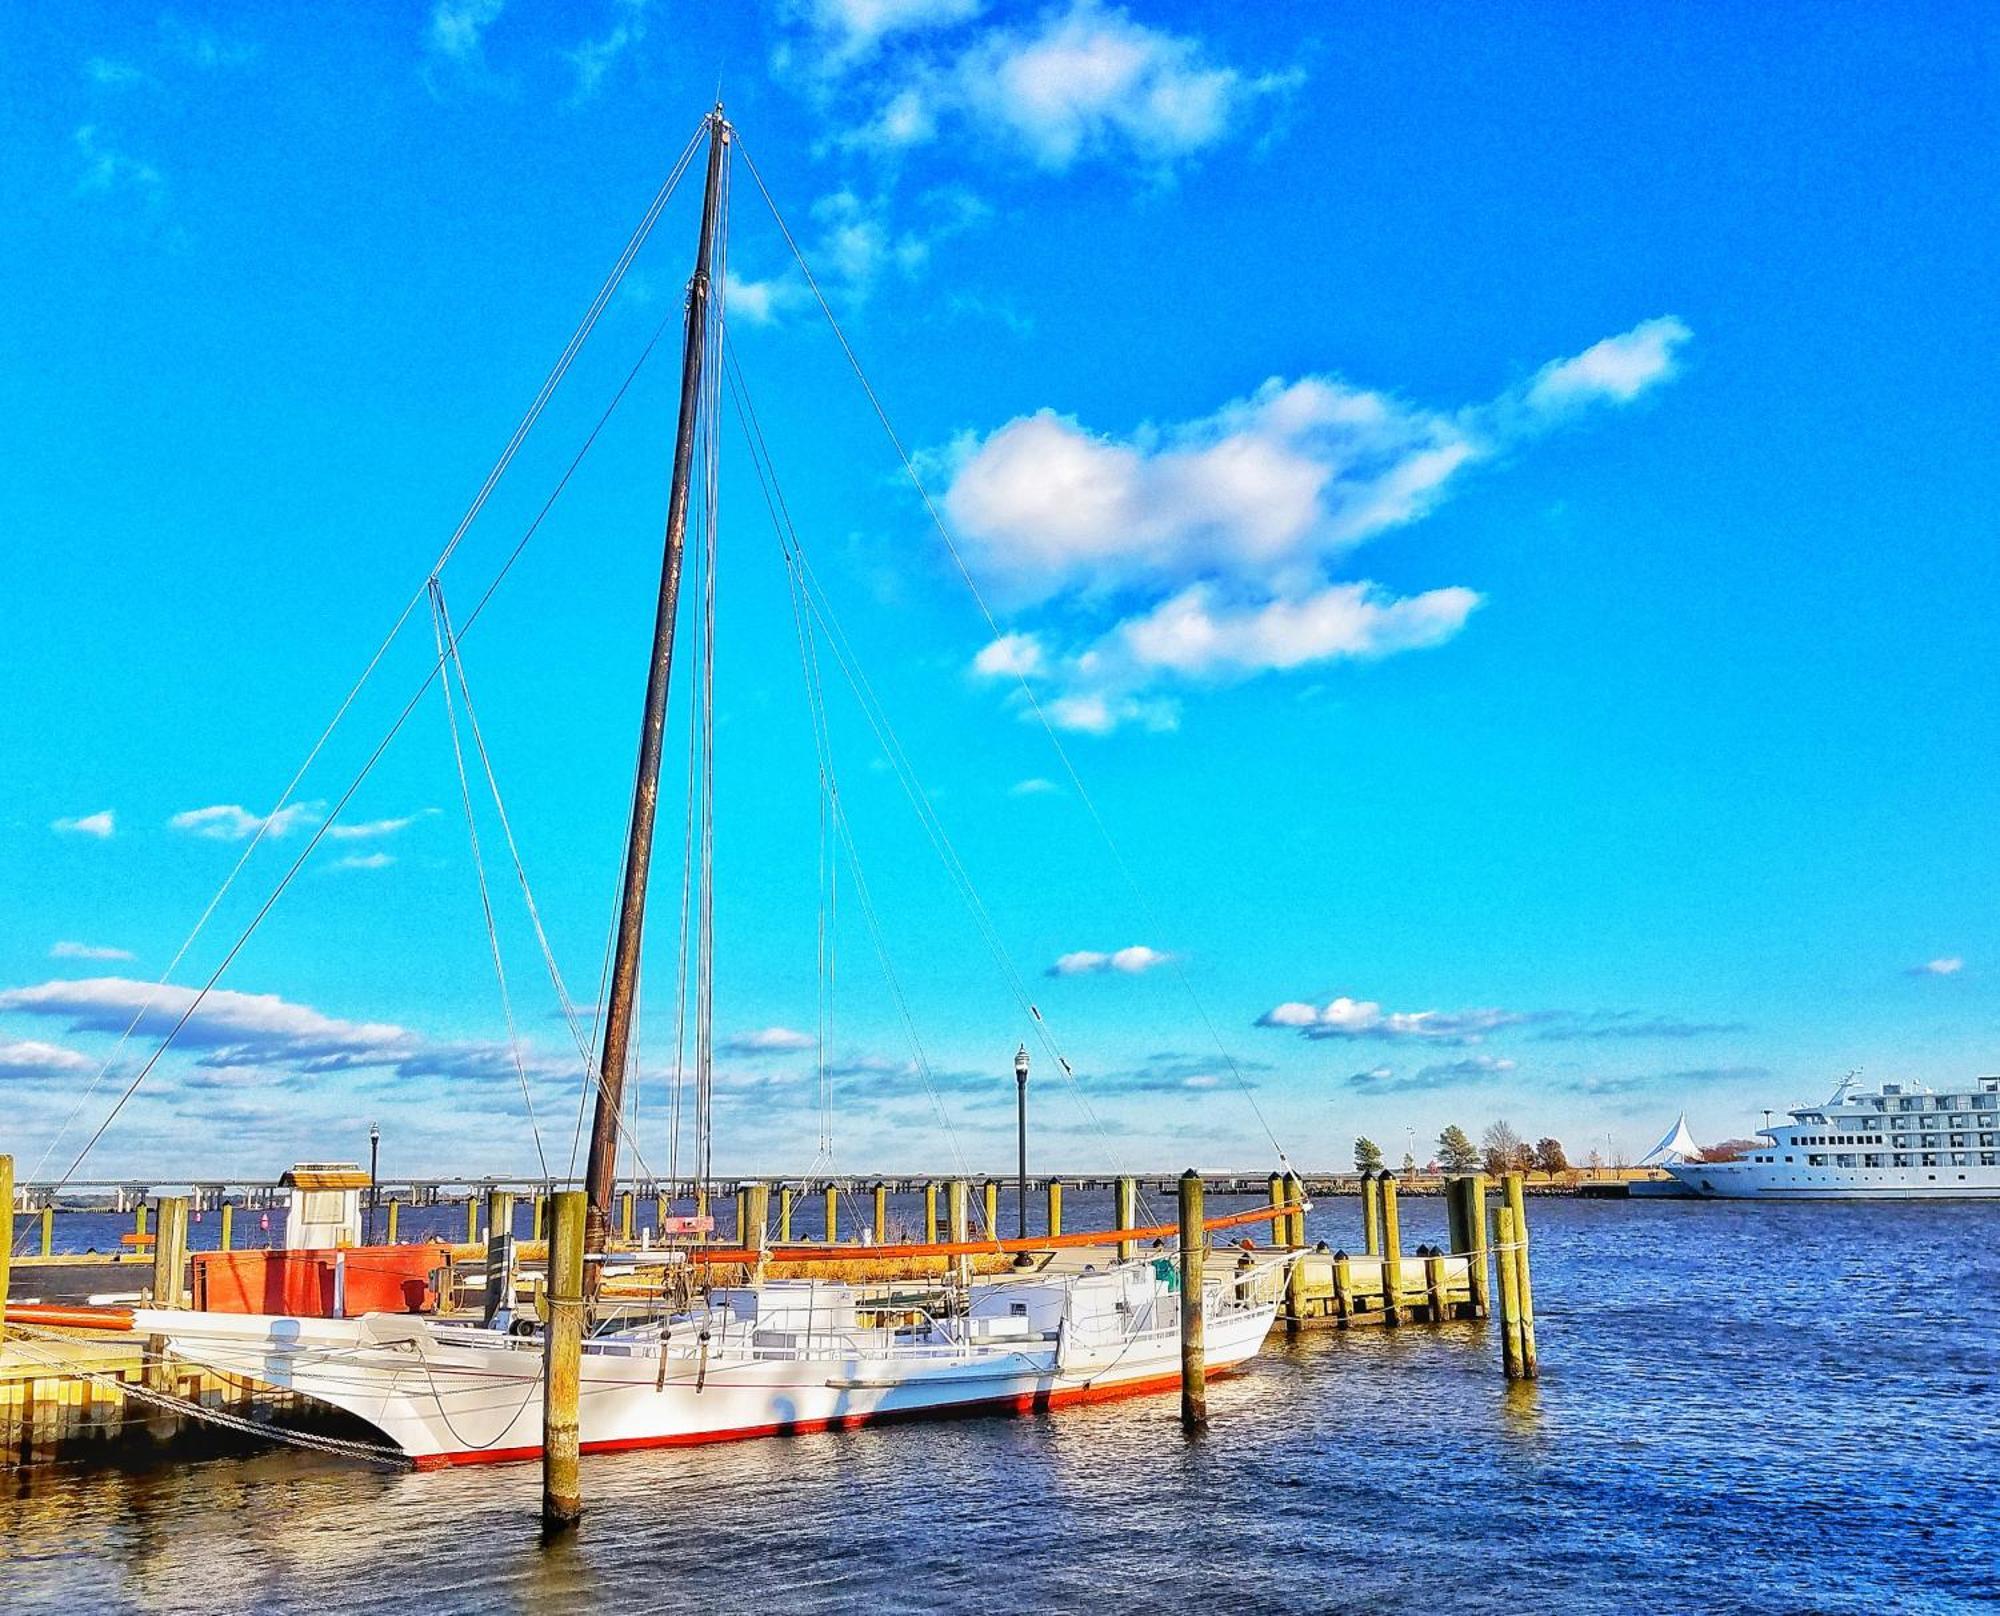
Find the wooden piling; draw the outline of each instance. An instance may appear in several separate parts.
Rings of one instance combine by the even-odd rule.
[[[879,1245],[888,1243],[888,1185],[879,1181],[873,1186],[873,1235],[875,1243]]]
[[[218,1249],[223,1252],[233,1252],[233,1239],[234,1203],[224,1200],[219,1209],[219,1226]]]
[[[1362,1173],[1360,1180],[1364,1237],[1364,1255],[1378,1256],[1380,1252],[1379,1219],[1379,1196],[1375,1174],[1371,1171]]]
[[[1051,1178],[1046,1184],[1047,1233],[1053,1237],[1062,1233],[1063,1185],[1059,1179]]]
[[[1303,1250],[1306,1244],[1305,1209],[1305,1196],[1303,1179],[1297,1172],[1288,1172],[1285,1177],[1284,1190],[1286,1199],[1294,1208],[1288,1216],[1288,1233],[1282,1243],[1290,1250]]]
[[[548,1199],[545,1193],[538,1192],[533,1195],[531,1217],[531,1240],[539,1242],[543,1239],[546,1231],[547,1203]],[[393,1234],[391,1238],[393,1244]]]
[[[1470,1252],[1471,1242],[1466,1227],[1466,1203],[1464,1191],[1467,1180],[1462,1175],[1448,1177],[1443,1185],[1447,1220],[1447,1250],[1456,1255]]]
[[[1511,1258],[1514,1241],[1513,1211],[1503,1203],[1491,1211],[1492,1239],[1497,1258],[1503,1372],[1508,1380],[1521,1379],[1523,1374],[1522,1339],[1518,1306],[1517,1272]]]
[[[620,1195],[619,1208],[619,1220],[621,1239],[629,1246],[634,1238],[635,1196],[633,1191],[627,1190]]]
[[[793,1213],[794,1191],[788,1183],[779,1187],[778,1239],[782,1243],[789,1243],[793,1238]]]
[[[7,1300],[9,1292],[13,1244],[14,1174],[14,1162],[11,1154],[0,1154],[0,1209],[5,1213],[4,1239],[0,1239],[0,1336],[4,1336]]]
[[[1385,1315],[1385,1322],[1392,1325],[1400,1324],[1404,1319],[1401,1291],[1401,1247],[1397,1181],[1393,1172],[1385,1170],[1377,1177],[1381,1226],[1379,1246]]]
[[[1128,1175],[1121,1175],[1114,1182],[1114,1229],[1124,1231],[1138,1227],[1137,1206],[1137,1179]],[[1120,1261],[1130,1260],[1136,1250],[1136,1242],[1121,1238],[1117,1243],[1117,1256]]]
[[[1461,1248],[1454,1240],[1454,1251],[1468,1257],[1468,1285],[1472,1317],[1479,1318],[1489,1317],[1491,1300],[1488,1261],[1486,1186],[1484,1174],[1474,1173],[1457,1180],[1460,1193],[1459,1224],[1465,1243]]]
[[[999,1181],[988,1178],[982,1186],[982,1210],[985,1232],[990,1237],[999,1238]]]
[[[668,1196],[661,1194],[656,1196],[656,1220],[655,1227],[664,1237],[671,1208]],[[538,1222],[536,1238],[540,1238],[540,1226]]]
[[[705,1226],[710,1211],[708,1187],[705,1181],[697,1185],[695,1197],[696,1239],[700,1241],[708,1240],[712,1236]]]
[[[142,1200],[134,1207],[134,1232],[139,1236],[144,1237],[148,1232],[149,1207],[146,1201]]]
[[[1282,1173],[1274,1171],[1268,1175],[1267,1185],[1268,1203],[1274,1211],[1285,1203],[1285,1178]],[[1271,1244],[1276,1247],[1286,1247],[1289,1243],[1289,1215],[1274,1216],[1269,1226]]]
[[[755,1243],[750,1236],[749,1185],[740,1183],[735,1192],[736,1215],[735,1228],[736,1245],[744,1247],[753,1247]]]
[[[159,1219],[154,1246],[152,1288],[153,1306],[164,1309],[178,1309],[182,1304],[183,1281],[188,1250],[188,1219],[189,1203],[187,1197],[162,1197],[159,1201]]]
[[[1513,1250],[1516,1290],[1516,1310],[1520,1328],[1522,1377],[1528,1379],[1538,1379],[1538,1360],[1535,1338],[1528,1228],[1525,1200],[1524,1175],[1518,1172],[1505,1175],[1505,1198],[1513,1219],[1514,1231]]]
[[[393,1198],[387,1202],[386,1237],[387,1244],[395,1245],[398,1241],[398,1229],[400,1202]]]
[[[926,1181],[922,1186],[925,1238],[925,1244],[937,1244],[939,1237],[938,1200],[937,1184],[933,1181]]]
[[[1207,1424],[1203,1264],[1205,1239],[1203,1182],[1197,1173],[1190,1168],[1179,1178],[1178,1197],[1181,1290],[1180,1297],[1181,1420],[1184,1430],[1193,1433],[1204,1429]]]
[[[830,1244],[837,1240],[838,1186],[829,1182],[824,1189],[824,1218],[825,1240]]]
[[[545,1339],[543,1444],[544,1450],[543,1526],[546,1533],[571,1529],[581,1516],[579,1407],[581,1350],[585,1324],[583,1293],[587,1196],[583,1191],[558,1191],[553,1197],[553,1225],[549,1256],[548,1313]]]
[[[465,1244],[473,1244],[477,1242],[479,1234],[478,1224],[479,1198],[476,1193],[468,1190],[465,1212]]]
[[[1445,1260],[1442,1254],[1433,1249],[1424,1254],[1425,1274],[1428,1305],[1428,1322],[1435,1324],[1444,1322],[1448,1316],[1446,1293]]]
[[[741,1242],[755,1250],[762,1250],[768,1231],[770,1187],[762,1182],[748,1185],[745,1191],[745,1225],[748,1237]]]
[[[1354,1296],[1350,1256],[1343,1250],[1338,1250],[1333,1254],[1332,1263],[1333,1310],[1336,1318],[1345,1326],[1354,1313]]]

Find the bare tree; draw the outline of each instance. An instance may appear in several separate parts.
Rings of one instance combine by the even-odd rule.
[[[1486,1126],[1482,1134],[1486,1171],[1496,1174],[1519,1170],[1518,1165],[1524,1142],[1516,1131],[1503,1119]]]

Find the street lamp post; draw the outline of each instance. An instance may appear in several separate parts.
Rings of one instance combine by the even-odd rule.
[[[1030,1062],[1024,1043],[1017,1051],[1014,1062],[1017,1085],[1017,1236],[1025,1241],[1027,1235],[1027,1195],[1026,1190],[1027,1168],[1026,1096]],[[1026,1250],[1016,1256],[1015,1267],[1022,1269],[1033,1265]]]
[[[368,1218],[365,1244],[372,1245],[375,1236],[376,1214],[378,1202],[378,1170],[380,1130],[378,1124],[371,1122],[369,1131],[370,1153],[370,1176]]]

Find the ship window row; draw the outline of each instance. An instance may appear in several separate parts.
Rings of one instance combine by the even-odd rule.
[[[1943,1164],[1940,1153],[1895,1153],[1893,1159],[1877,1154],[1869,1154],[1857,1164],[1874,1169],[1889,1166],[1908,1168],[1913,1166],[1935,1167]],[[1826,1153],[1814,1153],[1807,1156],[1806,1165],[1818,1167],[1833,1165],[1850,1169],[1857,1165],[1856,1156],[1844,1153],[1830,1158]],[[1984,1167],[2000,1166],[2000,1151],[1977,1152],[1977,1165]],[[1949,1152],[1948,1164],[1955,1167],[1973,1165],[1972,1152]],[[1771,1163],[1776,1158],[1766,1156],[1755,1158],[1758,1162]],[[1785,1157],[1787,1163],[1794,1158]]]

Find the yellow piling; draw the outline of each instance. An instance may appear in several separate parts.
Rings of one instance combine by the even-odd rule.
[[[1137,1210],[1137,1185],[1135,1177],[1122,1175],[1116,1178],[1114,1186],[1114,1229],[1122,1231],[1138,1227]],[[1121,1238],[1117,1243],[1117,1256],[1120,1261],[1130,1260],[1136,1250],[1136,1242]]]
[[[147,1235],[148,1231],[149,1208],[147,1203],[142,1200],[136,1206],[134,1210],[134,1232],[141,1236]]]
[[[1528,1379],[1538,1379],[1538,1362],[1535,1338],[1529,1251],[1529,1241],[1523,1175],[1517,1172],[1506,1175],[1505,1194],[1508,1207],[1513,1217],[1517,1314],[1520,1325],[1522,1376]]]
[[[1351,1260],[1345,1251],[1336,1251],[1333,1256],[1332,1265],[1333,1305],[1335,1316],[1345,1325],[1354,1312]]]
[[[1445,1261],[1441,1254],[1433,1249],[1424,1256],[1429,1322],[1435,1324],[1444,1322],[1448,1316],[1446,1294]]]
[[[790,1243],[793,1238],[793,1211],[794,1191],[788,1183],[779,1187],[778,1237],[779,1243]]]
[[[1274,1171],[1268,1177],[1267,1183],[1268,1203],[1274,1210],[1285,1203],[1285,1179],[1283,1174]],[[1289,1216],[1274,1217],[1269,1225],[1269,1241],[1275,1247],[1283,1247],[1288,1244]]]
[[[937,1244],[939,1231],[937,1187],[934,1181],[925,1181],[922,1191],[924,1214],[925,1244]]]
[[[387,1203],[386,1240],[391,1245],[398,1243],[398,1228],[400,1205],[399,1201],[393,1198]]]
[[[39,1240],[40,1254],[45,1257],[53,1255],[54,1208],[46,1205],[40,1212],[40,1236]],[[227,1229],[226,1214],[228,1209],[225,1205],[225,1233]]]
[[[547,1205],[547,1195],[538,1191],[533,1197],[531,1219],[531,1239],[539,1243],[544,1237],[546,1227]]]
[[[11,1154],[0,1154],[0,1208],[5,1214],[4,1229],[0,1229],[5,1238],[0,1240],[0,1335],[4,1334],[7,1300],[10,1282],[13,1240],[14,1176],[14,1162]]]
[[[1284,1188],[1286,1198],[1294,1207],[1288,1218],[1289,1232],[1282,1243],[1292,1250],[1302,1250],[1306,1244],[1306,1234],[1304,1205],[1305,1197],[1302,1177],[1295,1172],[1287,1172]]]
[[[839,1189],[836,1185],[830,1182],[824,1187],[824,1222],[825,1238],[828,1244],[835,1243],[838,1237],[837,1221]]]
[[[619,1204],[621,1238],[629,1246],[634,1238],[635,1196],[633,1191],[628,1190],[621,1193]]]
[[[1059,1179],[1051,1178],[1046,1186],[1047,1232],[1052,1237],[1062,1234],[1063,1187]]]
[[[582,1514],[579,1468],[580,1444],[579,1414],[581,1348],[585,1325],[583,1291],[587,1194],[579,1190],[555,1193],[549,1261],[548,1316],[545,1339],[543,1443],[544,1449],[543,1525],[546,1532],[560,1532],[572,1528]]]
[[[1393,1325],[1402,1323],[1400,1228],[1397,1185],[1394,1173],[1386,1170],[1379,1175],[1378,1184],[1381,1222],[1380,1241],[1381,1270],[1384,1296],[1385,1322]]]
[[[233,1251],[233,1217],[235,1208],[232,1202],[224,1201],[219,1208],[219,1251],[228,1252]]]
[[[478,1235],[479,1196],[469,1189],[466,1205],[465,1234],[465,1244],[477,1243]]]
[[[1375,1174],[1371,1172],[1364,1172],[1361,1176],[1362,1219],[1364,1227],[1364,1255],[1378,1256],[1380,1252],[1379,1219],[1379,1197]]]
[[[1181,1290],[1180,1300],[1181,1420],[1184,1430],[1196,1433],[1207,1426],[1203,1263],[1205,1242],[1203,1183],[1192,1168],[1180,1175],[1178,1201]]]
[[[750,1247],[755,1245],[749,1234],[750,1215],[749,1200],[749,1188],[747,1184],[739,1184],[735,1192],[736,1214],[736,1243],[740,1246]]]
[[[1493,1246],[1496,1247],[1503,1370],[1508,1380],[1522,1379],[1522,1338],[1518,1308],[1517,1271],[1511,1259],[1514,1242],[1513,1212],[1504,1203],[1491,1211]]]
[[[982,1186],[982,1209],[985,1232],[989,1238],[999,1237],[999,1181],[989,1178]]]
[[[746,1216],[744,1222],[748,1237],[741,1242],[755,1249],[762,1248],[768,1230],[770,1187],[760,1182],[746,1186]]]
[[[1464,1254],[1468,1256],[1468,1281],[1473,1317],[1482,1319],[1489,1315],[1491,1302],[1488,1257],[1486,1184],[1484,1174],[1473,1173],[1460,1180],[1462,1200],[1460,1219],[1466,1238]]]
[[[873,1189],[873,1233],[876,1244],[885,1244],[888,1239],[888,1186],[878,1180]]]

